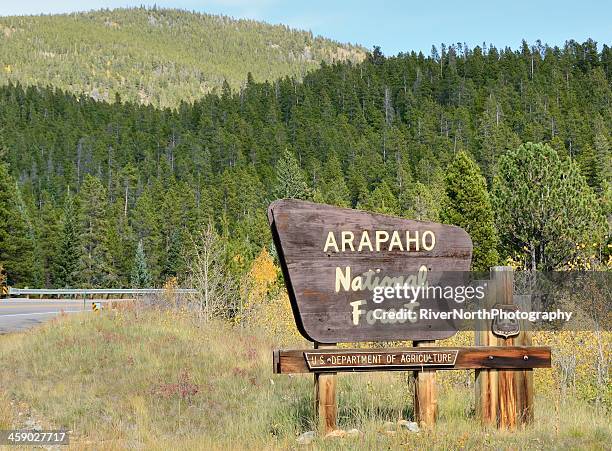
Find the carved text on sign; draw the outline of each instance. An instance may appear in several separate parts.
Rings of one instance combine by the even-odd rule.
[[[434,351],[430,350],[423,351],[415,350],[398,351],[370,350],[352,351],[348,353],[340,351],[323,351],[303,352],[308,366],[310,370],[323,369],[329,369],[355,367],[356,369],[361,368],[376,368],[380,367],[382,369],[390,367],[403,368],[419,368],[431,366],[454,366],[457,358],[458,350],[439,350]]]

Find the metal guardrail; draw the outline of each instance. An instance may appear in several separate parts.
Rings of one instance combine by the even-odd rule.
[[[35,295],[65,295],[69,296],[108,295],[136,295],[157,294],[162,293],[167,290],[150,288],[142,289],[41,289],[19,288],[10,287],[8,291],[8,296]],[[177,288],[169,291],[180,294],[192,294],[198,291],[194,289]]]

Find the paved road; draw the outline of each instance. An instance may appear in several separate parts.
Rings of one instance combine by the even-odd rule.
[[[0,334],[24,330],[40,324],[57,316],[62,312],[70,314],[87,310],[91,310],[91,302],[86,303],[85,309],[82,300],[55,300],[11,299],[0,299]]]

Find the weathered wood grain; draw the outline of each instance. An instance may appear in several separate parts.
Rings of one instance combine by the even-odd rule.
[[[421,427],[433,427],[436,423],[438,411],[437,395],[436,374],[435,370],[424,369],[413,373],[415,385],[414,396],[414,417]],[[414,347],[423,348],[434,343],[430,341],[418,341],[413,343]]]
[[[394,340],[398,339],[421,340],[443,339],[453,335],[457,330],[452,322],[439,319],[409,323],[384,324],[380,322],[353,324],[351,302],[364,299],[364,293],[359,291],[335,291],[336,268],[350,267],[352,275],[356,276],[370,270],[380,269],[382,274],[404,275],[415,274],[423,265],[431,273],[470,271],[472,245],[469,235],[459,227],[406,219],[290,199],[274,201],[268,208],[268,216],[297,326],[303,336],[314,342],[327,343]],[[360,236],[364,230],[374,235],[376,231],[408,231],[422,235],[427,231],[432,231],[436,237],[436,246],[430,250],[425,249],[402,251],[397,248],[376,250],[336,252],[329,249],[324,252],[327,236],[330,231],[337,235],[344,231]],[[384,305],[389,308],[402,308],[405,301],[387,299]],[[370,299],[367,308],[375,308]]]
[[[315,373],[314,377],[315,403],[315,410],[317,417],[317,423],[319,431],[323,435],[337,429],[337,408],[336,385],[336,373]],[[330,344],[326,345],[315,343],[315,349],[335,349],[337,346]]]
[[[515,382],[515,376],[518,376],[518,371],[505,369],[498,372],[498,408],[499,412],[497,420],[499,427],[505,429],[512,429],[516,428],[517,396],[517,388]],[[493,268],[491,274],[495,289],[495,299],[497,303],[505,305],[513,304],[513,270],[509,267],[498,266]],[[505,338],[497,337],[498,346],[507,347],[514,345],[514,338]]]
[[[484,425],[495,425],[503,429],[514,429],[518,426],[524,426],[533,421],[533,401],[534,393],[532,368],[526,367],[521,369],[477,370],[475,387],[476,399],[476,411]],[[491,271],[491,296],[487,298],[485,307],[489,308],[496,304],[510,305],[515,304],[522,310],[530,310],[530,298],[513,295],[513,273],[510,267],[493,267]],[[492,334],[490,321],[481,323],[476,332],[476,344],[498,346],[502,349],[517,346],[531,347],[531,333],[528,321],[520,321],[520,331],[517,336],[509,338],[500,337]]]
[[[457,360],[454,366],[437,365],[427,366],[429,370],[485,369],[514,369],[537,368],[551,368],[551,352],[549,347],[520,346],[494,347],[419,347],[420,351],[458,350]],[[307,364],[304,353],[312,351],[309,350],[273,350],[274,373],[281,374],[323,372],[327,371],[338,372],[380,371],[380,368],[358,367],[336,368],[332,370],[321,370],[311,371]],[[376,350],[382,353],[397,353],[414,350],[412,348],[381,348]],[[345,354],[349,355],[364,351],[364,349],[337,349],[336,355]],[[401,371],[414,370],[414,366],[396,366],[385,370]]]
[[[490,369],[476,369],[475,374],[476,413],[483,425],[497,425],[498,409],[498,371]],[[491,321],[487,320],[480,320],[475,332],[475,344],[478,346],[498,346],[498,340],[491,330]],[[497,302],[497,296],[494,281],[490,280],[489,285],[483,307],[488,308],[492,308]]]
[[[533,422],[533,408],[534,396],[533,373],[533,369],[525,369],[516,372],[515,376],[516,394],[517,422],[519,425],[524,426]],[[531,324],[526,319],[521,322],[521,332],[514,340],[515,344],[521,346],[532,346],[532,337]],[[531,300],[530,296],[518,296],[514,295],[514,300],[521,310],[527,311],[531,310]]]

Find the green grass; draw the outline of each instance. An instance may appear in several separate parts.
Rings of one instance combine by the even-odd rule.
[[[122,449],[126,448],[165,449],[284,449],[296,447],[295,439],[301,433],[312,429],[312,376],[272,375],[271,355],[275,342],[260,331],[215,323],[199,326],[187,318],[173,313],[151,312],[125,312],[63,318],[28,332],[0,337],[0,427],[21,427],[26,410],[44,427],[65,427],[73,431],[72,449]],[[404,433],[388,436],[380,432],[384,422],[411,417],[412,407],[410,388],[405,373],[371,373],[339,376],[339,426],[344,429],[356,428],[365,433],[361,437],[326,441],[318,438],[313,444],[314,448],[337,449],[378,449],[407,447],[413,449],[546,449],[553,448],[608,449],[612,439],[609,415],[586,403],[575,401],[558,402],[540,396],[536,400],[536,418],[533,426],[513,433],[482,429],[473,415],[473,390],[459,387],[440,392],[440,424],[433,430],[414,434]]]

